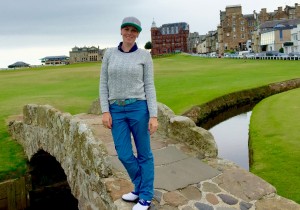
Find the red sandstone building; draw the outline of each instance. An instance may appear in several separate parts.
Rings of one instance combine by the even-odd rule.
[[[187,23],[183,22],[167,24],[163,24],[162,26],[158,28],[155,23],[154,21],[153,21],[151,29],[151,37],[152,47],[151,54],[153,55],[157,55],[170,53],[183,52],[188,52],[188,42],[189,30],[189,26]]]

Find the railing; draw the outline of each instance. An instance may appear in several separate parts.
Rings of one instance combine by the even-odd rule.
[[[300,56],[267,56],[241,56],[237,55],[221,56],[216,55],[212,56],[211,56],[207,54],[192,54],[192,56],[206,57],[209,58],[220,58],[237,59],[245,59],[262,60],[300,60]]]

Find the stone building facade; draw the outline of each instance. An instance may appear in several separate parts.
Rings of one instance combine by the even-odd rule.
[[[194,33],[190,33],[188,39],[188,52],[193,53],[197,53],[197,46],[201,43],[202,39],[206,36],[204,35],[199,35],[199,33],[197,32],[192,32]]]
[[[176,23],[164,24],[160,27],[157,27],[155,22],[153,21],[151,29],[151,37],[152,47],[151,54],[153,55],[157,55],[170,53],[183,52],[189,52],[188,48],[189,26],[187,23],[183,22]]]
[[[236,51],[249,50],[248,46],[250,42],[252,51],[256,52],[260,52],[261,50],[259,46],[260,44],[260,35],[259,26],[264,23],[268,21],[272,21],[286,19],[293,19],[300,18],[300,7],[296,2],[294,6],[287,6],[283,9],[282,7],[278,7],[278,9],[272,12],[267,12],[266,8],[262,8],[260,12],[253,11],[253,14],[249,14],[243,15],[242,10],[242,5],[237,5],[227,6],[225,11],[220,11],[220,24],[217,29],[218,33],[219,53],[224,53],[225,51],[232,50]]]
[[[99,49],[99,46],[98,48],[93,46],[91,47],[84,47],[80,48],[76,46],[69,52],[70,56],[70,63],[88,62],[94,62],[101,61],[103,56],[103,50]]]
[[[247,49],[247,41],[251,39],[251,33],[255,30],[256,21],[254,17],[254,14],[250,15],[242,15],[242,5],[234,5],[232,6],[227,6],[225,11],[220,11],[220,26],[218,27],[219,49],[219,53],[223,53],[228,50],[242,51]]]

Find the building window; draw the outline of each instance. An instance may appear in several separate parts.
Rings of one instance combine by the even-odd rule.
[[[283,31],[281,30],[280,29],[279,34],[280,41],[283,41]]]
[[[234,27],[232,28],[233,32],[236,32],[236,28]]]
[[[243,34],[241,34],[241,38],[244,39],[245,37],[245,35]]]
[[[241,31],[244,31],[245,28],[243,27],[241,27]]]

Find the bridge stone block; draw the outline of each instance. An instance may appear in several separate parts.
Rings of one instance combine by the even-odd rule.
[[[200,127],[197,127],[194,121],[188,117],[184,116],[179,116],[175,115],[173,111],[168,107],[164,104],[158,103],[158,114],[159,128],[158,132],[163,135],[165,135],[178,141],[184,143],[186,143],[187,147],[191,148],[193,150],[198,151],[198,157],[204,158],[205,157],[212,157],[212,158],[217,156],[217,146],[212,134],[208,131]]]

